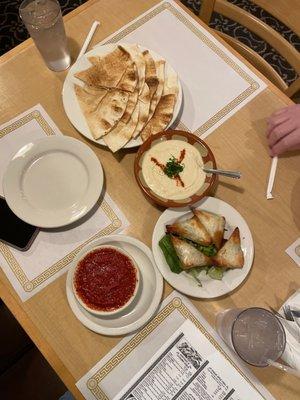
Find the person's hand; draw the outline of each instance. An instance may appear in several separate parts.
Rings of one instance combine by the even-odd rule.
[[[268,143],[270,148],[270,155],[273,157],[281,154],[289,150],[295,150],[300,149],[300,104],[296,104],[282,109],[272,114],[268,121],[267,134]]]

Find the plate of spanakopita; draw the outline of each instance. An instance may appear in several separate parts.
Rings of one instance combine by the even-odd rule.
[[[94,142],[108,147],[113,153],[124,148],[137,147],[150,136],[170,127],[177,119],[181,110],[182,100],[182,91],[178,75],[169,63],[162,57],[153,51],[136,44],[126,44],[121,43],[97,46],[77,60],[70,69],[65,80],[62,93],[64,109],[69,119],[76,129],[83,135]]]
[[[167,209],[159,218],[154,229],[152,240],[152,249],[155,261],[160,271],[167,282],[177,290],[185,294],[198,298],[215,298],[228,294],[238,287],[246,278],[250,271],[253,262],[254,252],[254,245],[250,230],[246,222],[236,209],[218,198],[206,197],[191,208],[177,209]]]

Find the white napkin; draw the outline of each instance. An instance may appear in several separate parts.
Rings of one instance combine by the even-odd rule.
[[[98,208],[76,223],[64,228],[53,230],[41,229],[34,241],[30,249],[24,252],[10,247],[0,242],[0,265],[15,290],[23,301],[27,300],[49,284],[59,276],[66,272],[74,256],[81,246],[97,237],[122,231],[127,227],[129,223],[124,215],[107,193],[106,193]],[[36,105],[10,121],[0,126],[0,195],[3,195],[2,188],[2,180],[4,172],[14,154],[22,147],[29,142],[48,135],[63,135],[41,105]]]
[[[281,358],[284,361],[293,368],[294,368],[300,371],[300,318],[293,318],[298,322],[288,321],[281,319],[280,321],[284,327],[286,335],[286,347],[284,352]],[[300,310],[300,289],[299,289],[284,303],[279,312],[284,316],[283,309],[283,305],[289,305],[291,309]]]
[[[179,129],[188,130],[199,136],[203,139],[265,89],[266,84],[205,29],[177,4],[171,0],[167,0],[159,3],[103,40],[100,45],[120,42],[131,43],[139,43],[143,46],[159,54],[168,61],[178,74],[182,86],[184,105],[180,117]],[[218,88],[217,91],[211,88]]]

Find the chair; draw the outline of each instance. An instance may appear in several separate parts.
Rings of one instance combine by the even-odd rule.
[[[242,9],[224,0],[202,0],[202,4],[199,16],[202,21],[209,25],[213,11],[242,25],[259,36],[275,49],[278,53],[282,55],[293,68],[300,75],[300,53],[278,33],[266,24],[256,17]],[[216,31],[225,41],[253,65],[265,76],[289,97],[294,96],[300,89],[300,76],[289,86],[284,81],[276,71],[257,53],[245,44],[230,36],[219,31]]]

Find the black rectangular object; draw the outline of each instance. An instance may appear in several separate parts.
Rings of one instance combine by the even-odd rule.
[[[26,223],[19,218],[11,211],[6,202],[4,198],[0,197],[0,240],[5,243],[10,245],[20,250],[26,250],[29,248],[38,232],[39,229],[36,227]]]

